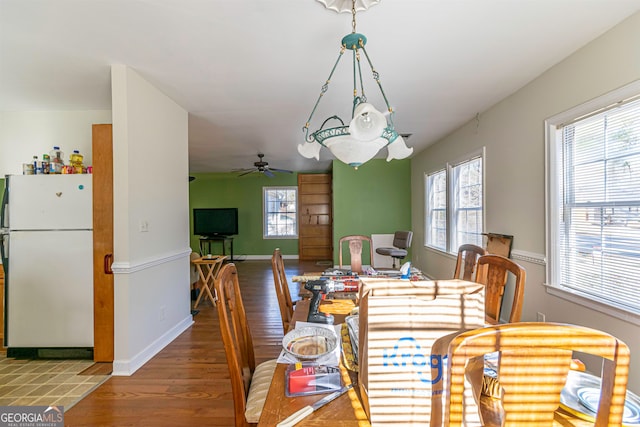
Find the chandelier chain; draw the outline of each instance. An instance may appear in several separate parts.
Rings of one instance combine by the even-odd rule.
[[[352,0],[352,10],[351,8],[352,16],[352,33],[356,33],[356,13],[355,0]]]

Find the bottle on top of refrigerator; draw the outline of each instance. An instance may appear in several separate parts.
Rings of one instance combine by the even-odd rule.
[[[61,151],[59,146],[54,146],[50,153],[50,173],[61,174],[62,172],[62,168],[64,165],[64,153]]]
[[[72,154],[70,156],[70,163],[74,170],[73,173],[80,174],[84,173],[83,172],[83,155],[79,153],[79,150],[74,150]]]
[[[34,157],[33,155],[33,160],[32,162],[34,166],[34,174],[41,174],[43,173],[42,168],[42,163],[38,160],[38,156],[36,154]]]
[[[45,174],[49,174],[50,172],[50,158],[49,154],[46,154],[46,153],[42,155],[42,173]]]

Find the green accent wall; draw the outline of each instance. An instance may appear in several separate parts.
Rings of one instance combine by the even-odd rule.
[[[356,169],[336,160],[333,164],[333,222],[334,261],[337,265],[339,252],[338,243],[340,237],[352,234],[391,234],[398,230],[409,230],[411,226],[411,164],[409,159],[387,161],[375,159]],[[233,173],[190,174],[197,178],[189,183],[190,225],[190,245],[194,251],[199,252],[199,236],[193,236],[192,212],[194,208],[238,207],[239,234],[234,237],[234,257],[241,259],[245,255],[270,256],[275,248],[280,248],[284,255],[298,255],[298,239],[262,239],[262,190],[264,186],[297,186],[297,174],[278,174],[271,179],[259,173],[240,177]],[[211,248],[212,253],[221,254],[221,243],[213,242]],[[365,254],[363,263],[370,264],[369,256]],[[350,262],[348,255],[344,262]]]
[[[202,174],[190,174],[197,178],[189,183],[190,243],[192,250],[199,252],[199,236],[193,236],[193,208],[223,208],[234,207],[238,208],[239,233],[234,238],[234,256],[241,260],[244,255],[272,255],[274,248],[281,248],[283,255],[298,255],[298,239],[263,239],[262,218],[262,190],[264,186],[297,186],[297,174],[283,174],[277,173],[273,179],[261,174],[253,174],[241,177],[231,173],[204,173]],[[211,246],[211,252],[215,254],[221,254],[221,243],[215,241]]]
[[[338,262],[339,250],[338,243],[340,238],[347,235],[363,234],[369,236],[373,234],[391,234],[399,230],[411,230],[411,159],[395,160],[390,161],[374,159],[356,169],[338,161],[333,161],[333,192],[334,226],[333,230],[334,252],[334,263]],[[370,264],[369,256],[366,252],[363,256],[363,264]],[[344,251],[348,254],[348,250],[345,245]],[[348,257],[346,263],[350,262]]]

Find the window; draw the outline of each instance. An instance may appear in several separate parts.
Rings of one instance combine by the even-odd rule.
[[[426,245],[447,252],[456,253],[459,246],[466,243],[470,243],[482,246],[483,220],[483,153],[479,153],[469,158],[452,166],[447,164],[446,169],[426,175],[426,206],[425,225]]]
[[[427,209],[426,228],[427,245],[446,251],[446,235],[447,231],[446,210],[446,171],[442,170],[427,176]]]
[[[263,187],[263,234],[264,238],[298,238],[297,215],[297,187]]]
[[[549,186],[547,207],[549,220],[548,279],[549,284],[590,300],[625,311],[640,314],[640,289],[636,286],[640,272],[640,89],[634,98],[621,99],[612,107],[607,95],[600,100],[605,106],[596,109],[593,102],[589,104],[591,111],[582,111],[586,106],[547,121],[549,139],[548,178]]]

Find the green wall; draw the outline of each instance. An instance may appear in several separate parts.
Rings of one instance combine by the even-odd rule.
[[[339,251],[338,243],[341,236],[353,234],[391,234],[397,230],[411,228],[411,203],[410,184],[411,180],[410,159],[389,161],[371,160],[357,170],[338,161],[333,161],[333,221],[334,260],[337,264]],[[199,251],[199,237],[193,235],[192,208],[221,207],[237,207],[239,215],[239,234],[234,237],[234,255],[240,259],[244,255],[264,256],[272,254],[274,248],[280,247],[284,255],[298,255],[298,239],[262,239],[262,187],[267,186],[297,186],[297,174],[278,174],[272,179],[256,174],[240,177],[232,173],[191,174],[197,178],[189,184],[190,224],[191,235],[190,242],[192,250]],[[220,243],[213,243],[211,249],[212,253],[221,253]],[[363,256],[363,263],[370,264],[369,256]],[[344,262],[350,262],[348,255]]]
[[[297,186],[297,174],[278,174],[273,178],[269,178],[261,174],[253,174],[241,177],[231,173],[208,173],[206,174],[191,174],[197,178],[189,183],[189,188],[191,247],[193,251],[199,252],[199,237],[193,235],[193,208],[238,207],[239,233],[234,238],[234,256],[240,259],[244,255],[271,255],[275,248],[281,248],[283,255],[298,255],[298,239],[263,239],[262,220],[262,187],[267,186]],[[221,254],[220,243],[212,243],[211,252]]]
[[[356,169],[338,161],[333,161],[333,191],[334,227],[333,231],[334,249],[334,263],[338,262],[339,251],[338,242],[342,236],[358,234],[368,235],[377,234],[392,234],[397,230],[411,230],[411,161],[407,159],[390,161],[374,159]],[[370,260],[368,254],[363,254],[363,264],[369,264]]]

